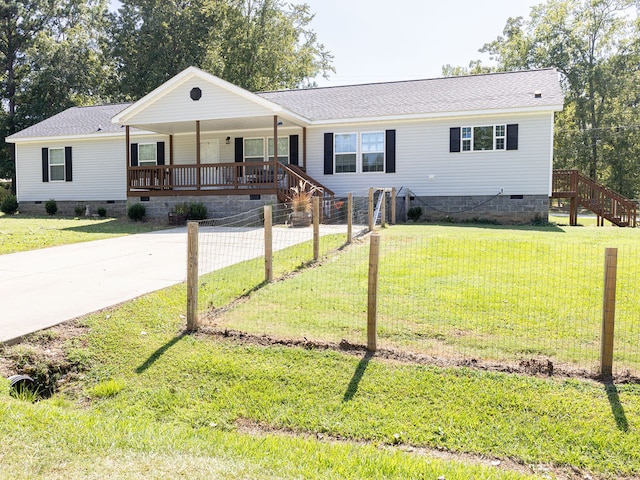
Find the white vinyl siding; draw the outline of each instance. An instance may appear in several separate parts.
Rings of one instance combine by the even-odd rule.
[[[211,118],[223,119],[256,116],[272,116],[274,112],[239,95],[235,95],[220,87],[213,85],[198,78],[193,78],[176,87],[154,103],[151,104],[128,121],[137,124],[153,124],[166,122],[193,121],[195,130],[195,121]],[[198,101],[193,101],[190,97],[190,90],[195,87],[202,89],[202,98]],[[216,108],[211,110],[213,104]]]
[[[417,121],[375,123],[338,126],[307,127],[307,173],[331,189],[339,196],[350,192],[361,195],[370,187],[393,187],[407,189],[418,196],[448,196],[495,195],[503,188],[503,194],[548,195],[552,160],[549,153],[553,142],[552,112],[537,113],[436,119]],[[331,132],[334,136],[359,131],[383,131],[387,129],[396,129],[396,173],[391,176],[383,172],[375,172],[357,175],[324,175],[324,133]],[[507,150],[468,152],[463,155],[451,155],[449,128],[454,125],[471,126],[519,124],[518,150]]]
[[[126,173],[125,140],[124,135],[120,138],[81,140],[67,140],[56,142],[51,141],[16,144],[16,168],[18,195],[18,201],[46,201],[52,198],[59,201],[126,200]],[[64,161],[64,149],[67,145],[73,148],[73,182],[57,181],[42,182],[42,148],[48,148],[50,155],[52,150],[62,150],[62,157]]]

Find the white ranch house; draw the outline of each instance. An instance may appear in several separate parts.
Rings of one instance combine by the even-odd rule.
[[[536,216],[547,217],[552,178],[554,112],[562,110],[563,100],[558,73],[552,69],[411,81],[252,93],[191,66],[135,103],[72,108],[6,138],[16,146],[17,194],[21,212],[44,213],[44,202],[55,198],[61,211],[70,214],[77,205],[88,205],[93,213],[101,205],[111,214],[123,214],[128,202],[145,202],[149,216],[164,216],[176,202],[197,201],[206,203],[211,216],[218,217],[285,200],[289,187],[304,178],[321,187],[325,196],[364,195],[369,187],[395,187],[401,196],[409,191],[428,219],[441,217],[494,219],[503,222],[527,222]]]

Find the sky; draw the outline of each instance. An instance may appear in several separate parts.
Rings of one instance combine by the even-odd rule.
[[[293,3],[307,3],[315,17],[310,25],[317,35],[317,39],[334,55],[333,64],[336,70],[328,80],[321,77],[314,79],[318,86],[330,86],[440,77],[443,65],[466,66],[472,60],[483,59],[483,63],[489,63],[488,57],[478,52],[481,47],[501,34],[508,18],[519,16],[528,17],[532,6],[539,4],[542,0],[314,0],[284,0]],[[116,0],[111,0],[112,8],[120,3]]]

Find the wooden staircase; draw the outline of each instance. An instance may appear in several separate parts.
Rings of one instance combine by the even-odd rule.
[[[598,226],[602,226],[605,219],[620,227],[636,227],[637,206],[636,202],[632,201],[587,177],[576,170],[553,170],[552,193],[552,198],[570,198],[570,225],[577,225],[578,207],[583,207],[595,213],[598,218]]]
[[[314,196],[319,196],[323,200],[331,200],[334,196],[334,192],[305,173],[300,167],[292,165],[285,165],[278,163],[277,168],[278,184],[277,193],[278,201],[285,204],[288,200],[292,187],[298,186],[301,182],[305,182],[315,189]]]

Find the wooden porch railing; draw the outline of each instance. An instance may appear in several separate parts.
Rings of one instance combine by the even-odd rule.
[[[602,218],[616,225],[623,227],[627,226],[636,227],[637,209],[636,203],[600,184],[575,170],[553,170],[552,194],[553,198],[570,198],[570,225],[577,225],[577,207],[581,206],[590,210],[598,216],[598,225],[603,224]]]
[[[276,167],[276,175],[274,175],[273,162],[234,162],[213,164],[191,165],[138,166],[128,168],[128,192],[130,196],[161,195],[219,195],[242,194],[275,194],[280,202],[285,202],[290,192],[291,187],[298,185],[300,181],[306,181],[317,189],[317,195],[323,198],[332,198],[335,193],[311,177],[298,167],[278,163]]]

